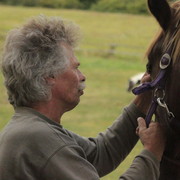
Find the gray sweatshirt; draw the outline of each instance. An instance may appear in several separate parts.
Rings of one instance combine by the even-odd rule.
[[[3,130],[0,135],[0,180],[99,180],[99,178],[109,173],[119,165],[130,152],[138,140],[138,138],[135,133],[137,125],[136,117],[143,116],[134,104],[132,104],[125,108],[121,116],[117,118],[111,127],[108,128],[104,133],[100,133],[96,138],[88,138],[82,137],[63,128],[62,126],[30,108],[20,107],[15,109],[15,113],[11,120]],[[119,177],[120,180],[157,180],[159,176],[159,162],[151,153],[144,149],[134,160],[131,166],[124,174]]]

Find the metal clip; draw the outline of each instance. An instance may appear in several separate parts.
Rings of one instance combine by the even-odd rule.
[[[169,109],[167,105],[164,101],[163,99],[159,98],[157,98],[157,101],[158,105],[164,108],[165,108],[165,109],[167,113],[169,118],[174,118],[175,117],[173,113],[169,111]]]

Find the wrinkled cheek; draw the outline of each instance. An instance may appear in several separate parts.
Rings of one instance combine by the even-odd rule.
[[[74,103],[79,102],[80,98],[80,96],[77,90],[73,90],[75,91],[69,91],[67,98],[67,99],[70,103]]]

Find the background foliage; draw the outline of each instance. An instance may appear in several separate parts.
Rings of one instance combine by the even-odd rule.
[[[13,5],[32,6],[38,6],[52,8],[58,8],[85,9],[89,9],[98,11],[111,12],[122,12],[131,13],[142,14],[146,14],[148,13],[146,5],[146,0],[0,0],[0,3],[5,4]],[[174,0],[169,0],[172,1]]]
[[[100,11],[119,12],[123,12],[134,13],[147,13],[146,1],[142,0],[99,0],[98,3],[92,6],[92,9]]]

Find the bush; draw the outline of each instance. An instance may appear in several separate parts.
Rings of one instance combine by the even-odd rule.
[[[78,9],[83,7],[83,4],[81,3],[77,0],[67,0],[69,1],[65,0],[61,0],[61,4],[62,6],[60,7],[67,8],[74,8]]]
[[[106,11],[115,12],[125,9],[125,5],[124,0],[118,1],[120,0],[100,0],[95,4],[93,5],[91,9],[101,11]]]
[[[94,10],[103,11],[115,12],[119,12],[136,13],[147,13],[147,8],[146,1],[142,0],[111,0],[99,0],[97,3],[92,6],[93,11]]]
[[[37,1],[35,0],[21,0],[20,4],[26,6],[36,6],[37,5]]]
[[[37,3],[36,0],[1,0],[1,3],[11,5],[17,5],[32,6],[36,6]]]
[[[15,5],[20,5],[21,4],[21,0],[4,0],[3,2],[4,4]]]
[[[79,0],[79,1],[83,6],[84,9],[89,9],[92,5],[93,4],[94,4],[99,0]]]
[[[148,11],[147,5],[146,1],[142,0],[144,1],[140,0],[136,1],[138,0],[132,0],[127,7],[127,12],[138,14],[146,14]]]
[[[65,0],[37,0],[39,1],[38,6],[46,7],[51,8],[75,8],[73,9],[81,8],[82,6],[82,4],[77,0],[67,0],[69,1]]]
[[[122,12],[140,14],[145,14],[148,12],[147,7],[147,1],[145,0],[0,0],[3,4],[17,5],[32,6],[39,6],[51,8],[62,8],[81,9],[90,9],[98,11],[111,12]],[[174,0],[167,0],[170,2],[176,1]]]
[[[61,7],[60,1],[56,0],[38,0],[37,6],[45,7],[52,8],[57,8]]]
[[[52,8],[75,8],[73,9],[83,8],[83,4],[78,0],[2,0],[0,1],[4,4],[15,5],[34,6],[38,6]]]

